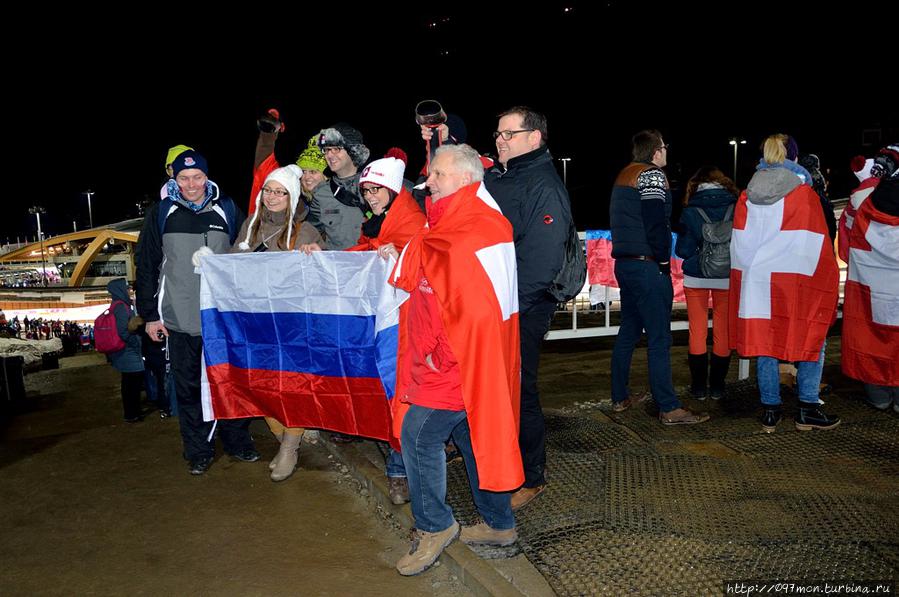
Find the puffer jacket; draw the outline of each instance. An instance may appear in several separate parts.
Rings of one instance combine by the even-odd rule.
[[[700,266],[700,254],[703,244],[702,227],[705,222],[696,208],[701,208],[712,222],[717,222],[723,219],[728,207],[736,204],[737,197],[725,189],[717,186],[698,191],[690,199],[688,204],[682,212],[680,220],[681,228],[675,247],[675,254],[684,260],[682,265],[684,274],[697,278],[704,278]]]
[[[137,273],[135,281],[138,314],[147,322],[162,321],[168,330],[200,336],[200,277],[196,272],[192,259],[195,252],[202,247],[208,247],[215,254],[228,253],[243,222],[243,215],[229,197],[221,195],[215,182],[208,181],[206,199],[198,210],[183,198],[174,180],[169,180],[168,197],[150,208],[145,217],[137,249]]]

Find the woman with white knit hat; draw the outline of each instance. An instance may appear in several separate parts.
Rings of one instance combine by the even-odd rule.
[[[362,171],[359,182],[359,190],[368,207],[358,244],[347,249],[353,251],[377,250],[383,245],[392,244],[400,250],[425,223],[425,216],[408,189],[404,187],[404,180],[406,153],[397,148],[391,148],[385,157],[371,162]],[[300,246],[302,251],[308,252],[321,250],[321,245],[317,243]]]
[[[294,164],[271,171],[256,198],[256,208],[251,217],[246,220],[232,248],[232,252],[273,251],[291,250],[302,244],[322,241],[321,235],[315,227],[305,221],[307,210],[301,199],[300,177],[304,174],[302,169]],[[298,458],[297,452],[304,429],[287,427],[272,417],[265,417],[271,431],[280,441],[279,452],[270,464],[272,481],[282,481],[290,477],[295,470]]]

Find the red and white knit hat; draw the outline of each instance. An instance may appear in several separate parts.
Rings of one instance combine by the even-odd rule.
[[[850,163],[851,168],[860,182],[863,182],[871,177],[871,172],[874,162],[873,158],[865,158],[861,155],[854,156]]]
[[[367,182],[388,188],[398,194],[402,191],[403,177],[405,170],[405,163],[401,160],[394,157],[386,157],[372,162],[363,169],[360,179],[359,184]]]

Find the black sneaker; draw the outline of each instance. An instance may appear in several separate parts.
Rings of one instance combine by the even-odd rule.
[[[761,418],[762,427],[764,432],[769,433],[775,432],[777,424],[782,420],[782,411],[780,407],[766,407]]]
[[[841,422],[839,416],[829,416],[821,410],[820,404],[801,403],[800,408],[795,419],[795,426],[798,431],[806,431],[814,429],[820,429],[824,430],[836,428]]]
[[[254,462],[259,461],[261,457],[259,453],[254,449],[247,449],[231,454],[232,457],[243,462]]]
[[[205,474],[209,469],[213,461],[212,457],[202,457],[198,459],[190,462],[189,470],[191,475],[197,476]]]
[[[159,415],[160,419],[165,419],[171,417],[172,415],[171,411],[168,409],[160,409],[159,411]]]

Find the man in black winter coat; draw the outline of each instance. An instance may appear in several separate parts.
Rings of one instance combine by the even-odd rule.
[[[566,243],[572,218],[568,193],[556,170],[547,145],[547,126],[545,116],[523,106],[518,106],[501,113],[495,136],[499,162],[485,173],[484,184],[512,225],[517,259],[521,356],[521,403],[519,443],[521,448],[526,482],[512,497],[512,509],[522,508],[545,488],[545,425],[537,388],[537,374],[541,342],[548,330],[555,311],[556,301],[548,292],[555,277],[563,267]]]

